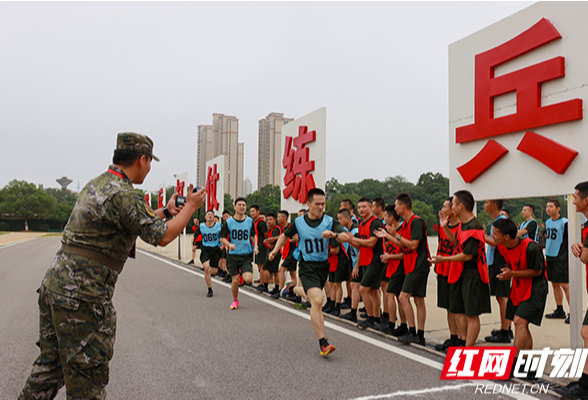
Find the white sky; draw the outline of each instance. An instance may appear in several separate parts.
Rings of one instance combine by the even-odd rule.
[[[110,165],[118,131],[133,131],[149,135],[155,142],[154,152],[162,161],[151,165],[152,169],[141,188],[153,191],[162,183],[173,184],[175,175],[187,171],[191,181],[195,181],[197,125],[211,124],[213,112],[239,117],[239,141],[245,143],[245,177],[249,177],[257,189],[258,121],[273,111],[295,119],[324,106],[327,110],[327,179],[334,177],[342,183],[400,175],[415,183],[421,173],[431,171],[448,175],[448,45],[533,4],[529,2],[387,2],[366,3],[182,2],[14,3],[0,2],[0,189],[14,178],[50,187],[60,187],[55,180],[65,175],[74,181],[69,188],[76,190]]]

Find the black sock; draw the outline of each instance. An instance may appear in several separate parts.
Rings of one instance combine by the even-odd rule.
[[[393,331],[394,329],[395,331],[395,321],[389,321],[388,325],[389,329]]]
[[[209,292],[212,291],[212,287],[208,287],[208,290]]]
[[[420,330],[420,328],[417,333],[419,338],[422,339],[424,338],[424,330]]]
[[[389,314],[385,312],[381,314],[381,318],[382,317],[386,319],[389,319]]]
[[[415,335],[417,334],[416,331],[416,327],[410,327],[409,330],[411,334]]]
[[[265,283],[264,286],[267,290],[268,287],[268,283]]]
[[[450,335],[450,340],[452,343],[456,343],[458,340],[458,335]]]
[[[465,340],[458,339],[459,343],[459,344],[461,347],[465,346],[466,342]]]
[[[557,305],[557,310],[555,311],[560,312],[564,313],[563,312],[565,311],[563,309],[563,305]]]
[[[356,316],[357,312],[357,309],[351,309],[350,314],[351,314],[355,316]]]
[[[407,329],[407,323],[401,323],[399,327],[405,329]]]
[[[340,310],[340,304],[342,303],[336,303],[335,301],[335,308],[336,310]]]
[[[368,315],[368,319],[373,322],[376,322],[377,320],[378,319],[374,316],[370,317]]]
[[[588,374],[582,373],[582,375],[578,382],[584,389],[588,390]]]
[[[509,334],[509,331],[507,330],[501,329],[501,335],[506,336],[510,335]]]
[[[322,337],[324,338],[319,339],[319,342],[320,346],[328,346],[329,343],[328,342],[326,339],[327,338]]]

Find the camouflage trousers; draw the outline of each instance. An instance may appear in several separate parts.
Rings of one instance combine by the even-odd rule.
[[[43,286],[39,289],[40,327],[40,338],[37,344],[40,348],[40,355],[35,361],[30,375],[18,399],[53,399],[65,383],[67,399],[104,399],[106,395],[105,388],[109,379],[109,362],[112,358],[115,339],[116,312],[111,302],[87,302],[62,296],[50,291]]]

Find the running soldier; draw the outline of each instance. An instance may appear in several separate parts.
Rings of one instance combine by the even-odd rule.
[[[268,294],[273,295],[279,294],[280,291],[279,284],[278,270],[280,262],[280,257],[277,257],[273,260],[268,260],[264,265],[264,285],[265,287],[264,292],[268,292],[268,283],[272,274],[274,277],[274,289]],[[276,239],[281,235],[282,231],[280,225],[276,225],[276,217],[274,213],[269,213],[266,218],[266,222],[268,227],[268,238],[264,240],[263,246],[269,251],[274,248],[275,242],[269,240],[271,237]]]
[[[560,212],[561,207],[558,200],[552,199],[547,202],[546,211],[550,218],[545,222],[546,228],[546,242],[545,253],[547,265],[547,273],[548,279],[552,284],[554,296],[557,308],[554,312],[544,316],[549,319],[565,319],[565,323],[569,325],[569,312],[567,315],[563,309],[563,301],[564,293],[569,307],[569,284],[568,249],[568,224],[566,218],[561,217]]]
[[[297,282],[297,275],[296,273],[298,261],[293,257],[293,253],[297,245],[297,235],[286,242],[281,250],[282,254],[282,263],[278,269],[279,287],[279,292],[270,296],[275,299],[279,298],[282,292],[284,293],[283,298],[285,298],[289,293],[290,287],[295,287]],[[285,210],[278,211],[278,223],[282,229],[282,233],[290,226],[289,219],[289,212]],[[291,283],[287,289],[286,287],[286,271],[290,274]],[[268,238],[268,243],[270,240],[275,244],[276,239],[274,242],[273,238]]]
[[[268,291],[264,281],[265,275],[263,271],[264,264],[267,262],[267,256],[268,252],[266,247],[263,243],[267,237],[268,228],[258,205],[252,205],[250,208],[250,215],[253,220],[255,232],[260,244],[259,251],[254,258],[254,262],[258,267],[260,280],[260,284],[254,288],[264,293]]]
[[[226,263],[227,253],[227,249],[221,242],[220,249],[221,247],[221,252],[219,264],[219,267],[223,273],[224,277],[223,282],[230,283],[232,280],[227,270]],[[224,210],[222,214],[222,218],[221,225],[225,223],[225,221],[231,217],[230,211]]]
[[[193,224],[194,224],[192,228],[194,235],[193,234],[192,249],[192,257],[188,264],[194,264],[195,257],[197,250],[201,247],[202,243],[202,237],[197,227],[198,227],[200,223],[197,217],[193,219]]]
[[[202,236],[202,245],[200,259],[204,269],[205,279],[208,289],[207,297],[213,297],[213,292],[211,282],[211,275],[214,276],[217,274],[221,251],[219,246],[220,242],[221,223],[215,222],[214,213],[211,209],[205,213],[205,223],[200,223],[198,230]]]
[[[322,313],[323,297],[322,291],[329,271],[328,253],[330,243],[347,241],[348,237],[341,226],[329,216],[324,214],[325,202],[325,194],[323,190],[316,188],[309,190],[307,197],[308,214],[297,218],[294,223],[280,236],[274,248],[269,255],[270,260],[274,259],[287,240],[298,233],[300,242],[300,262],[299,275],[303,286],[294,288],[294,292],[311,303],[310,316],[313,327],[319,340],[320,354],[325,356],[335,351],[335,347],[327,341],[324,335],[324,317]]]
[[[239,306],[238,294],[239,286],[239,276],[240,272],[245,283],[250,284],[253,277],[252,264],[251,262],[253,253],[258,254],[258,243],[254,224],[252,219],[245,215],[247,204],[245,198],[240,197],[235,200],[235,216],[227,219],[221,230],[221,243],[228,249],[227,264],[227,268],[228,272],[231,277],[231,288],[234,301],[230,306],[230,309],[237,309]],[[230,238],[230,242],[226,238]],[[251,245],[255,242],[255,246]]]

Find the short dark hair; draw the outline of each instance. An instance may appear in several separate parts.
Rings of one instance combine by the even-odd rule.
[[[398,221],[399,219],[399,217],[393,205],[389,205],[385,207],[384,211],[390,215],[396,220]]]
[[[272,217],[275,219],[276,219],[276,215],[272,212],[268,213],[266,216],[267,218]]]
[[[525,204],[524,207],[528,207],[530,208],[532,213],[534,213],[534,206],[530,204]]]
[[[302,209],[301,209],[297,212],[301,212],[306,213],[307,211],[308,210],[304,208]]]
[[[351,214],[349,210],[344,208],[343,208],[338,211],[338,214],[340,214],[344,217],[351,218]]]
[[[502,210],[503,205],[504,201],[505,200],[499,199],[493,199],[488,201],[494,203],[499,211]]]
[[[475,202],[473,195],[469,191],[465,190],[461,190],[454,193],[455,198],[458,204],[463,204],[465,209],[470,212],[473,212],[473,210]]]
[[[370,204],[371,207],[372,203],[372,202],[370,198],[366,197],[363,197],[358,200],[358,205],[362,202],[366,202]]]
[[[450,196],[446,198],[445,201],[449,201],[451,204],[453,201],[453,196]]]
[[[395,197],[395,200],[399,201],[402,204],[409,209],[412,209],[412,200],[410,196],[406,193],[401,193]]]
[[[509,218],[510,216],[510,211],[508,209],[505,208],[501,210],[506,213]]]
[[[325,192],[322,189],[318,188],[314,188],[310,190],[309,189],[307,196],[307,202],[312,202],[313,198],[318,195],[325,196]]]
[[[277,213],[280,214],[285,215],[286,218],[289,218],[289,214],[290,215],[288,211],[286,210],[281,210]]]
[[[550,199],[546,202],[549,203],[551,203],[555,205],[556,208],[561,208],[560,202],[556,199]]]
[[[244,204],[247,204],[247,200],[243,197],[237,197],[239,198],[235,199],[234,204],[235,206],[238,202],[242,201],[246,203]]]
[[[349,199],[345,199],[340,202],[343,203],[344,203],[353,211],[355,207],[353,202]]]
[[[574,189],[578,191],[579,195],[583,198],[586,198],[584,197],[588,196],[588,181],[584,181],[586,182],[582,182],[576,185]]]
[[[229,211],[228,210],[224,210],[222,214],[223,215],[227,214],[230,215],[231,215]]]
[[[500,233],[504,235],[508,235],[512,239],[517,238],[517,227],[515,223],[511,220],[507,218],[499,218],[493,222],[493,227],[495,227]]]
[[[112,161],[113,165],[119,165],[125,167],[129,167],[138,160],[142,156],[146,154],[134,152],[136,151],[124,150],[114,150],[114,153]]]
[[[383,209],[386,207],[386,204],[384,199],[379,197],[379,198],[374,199],[373,202],[377,206],[378,206]]]
[[[260,207],[258,205],[254,204],[255,205],[251,205],[249,208],[251,209],[252,208],[259,212],[260,211]]]
[[[212,210],[207,210],[205,214],[206,216],[209,212],[214,214],[214,211]]]

